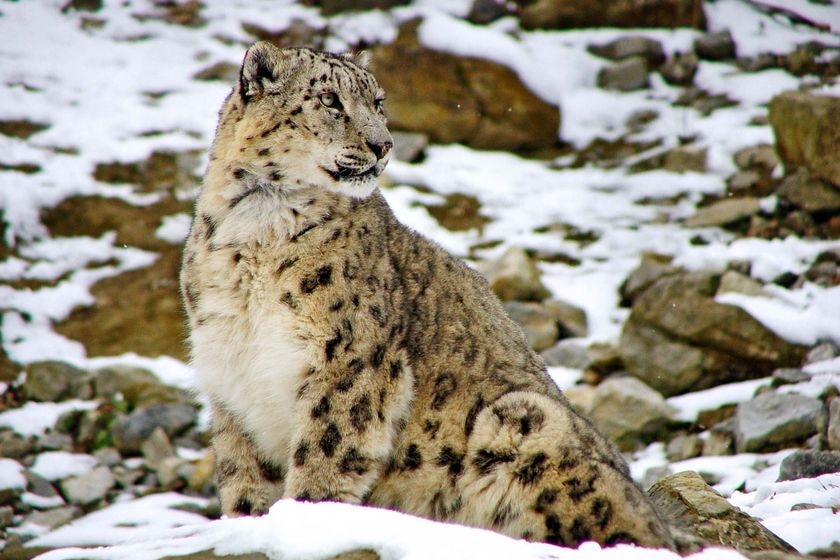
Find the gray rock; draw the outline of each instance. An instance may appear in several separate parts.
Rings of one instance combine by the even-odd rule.
[[[154,470],[164,460],[170,458],[175,457],[175,451],[166,433],[162,427],[158,426],[145,441],[141,444],[141,451],[144,457],[147,466]]]
[[[521,326],[532,348],[538,352],[552,347],[559,337],[559,330],[554,316],[541,304],[528,302],[509,301],[503,304],[509,316]]]
[[[51,530],[55,529],[66,524],[82,515],[82,511],[79,507],[73,506],[64,506],[45,511],[37,511],[30,514],[25,518],[25,523],[32,524],[47,528]]]
[[[809,212],[828,212],[840,210],[840,188],[836,188],[826,181],[813,176],[804,166],[785,178],[777,190],[777,194],[798,207]]]
[[[678,86],[688,86],[692,84],[697,73],[699,60],[694,53],[679,54],[679,53],[666,61],[659,69],[660,74],[667,83]]]
[[[506,16],[509,12],[505,4],[496,0],[474,0],[468,16],[469,21],[482,25],[490,23],[502,17]]]
[[[779,368],[772,373],[772,386],[776,387],[783,385],[799,383],[810,380],[812,376],[808,373],[798,368]]]
[[[638,267],[632,271],[622,284],[619,290],[622,300],[622,305],[626,306],[630,306],[638,295],[662,277],[679,273],[682,270],[671,264],[673,256],[661,255],[653,253],[644,253],[641,258]]]
[[[33,438],[25,438],[14,432],[12,430],[0,429],[0,457],[15,459],[21,459],[35,450],[35,443]]]
[[[823,404],[818,400],[804,395],[766,392],[751,400],[739,404],[735,416],[735,428],[736,450],[740,453],[770,451],[797,445],[817,432],[818,424],[823,413]]]
[[[0,506],[0,529],[3,529],[7,527],[11,526],[14,519],[14,509],[10,506]]]
[[[543,304],[545,309],[555,320],[559,329],[559,335],[561,338],[574,337],[582,338],[588,336],[588,323],[585,310],[573,304],[561,300],[553,299],[548,299]]]
[[[541,274],[536,264],[523,249],[516,247],[510,247],[498,260],[479,263],[476,267],[487,279],[493,292],[503,301],[541,301],[550,297],[550,293],[540,280]]]
[[[71,384],[74,378],[83,376],[85,372],[67,363],[58,361],[43,361],[29,364],[26,368],[26,381],[24,385],[24,390],[28,399],[36,401],[49,402],[55,402],[68,398],[71,394]]]
[[[598,45],[589,45],[587,48],[591,53],[613,61],[619,61],[634,57],[641,57],[646,60],[647,64],[651,67],[659,66],[665,59],[665,55],[663,47],[660,41],[642,36],[627,36],[615,39],[607,43]]]
[[[589,416],[594,424],[623,450],[632,450],[653,439],[673,420],[674,410],[665,401],[661,394],[633,377],[614,377],[604,381],[596,388]],[[631,409],[633,414],[627,414]]]
[[[662,277],[636,297],[629,318],[625,323],[618,349],[625,366],[629,372],[666,396],[707,388],[724,383],[767,376],[776,368],[800,364],[804,348],[790,344],[765,327],[741,308],[716,302],[714,298],[719,282],[719,275],[702,272],[681,272]]]
[[[69,503],[82,506],[86,506],[91,505],[103,499],[114,486],[116,482],[109,468],[105,466],[100,466],[80,476],[66,479],[61,483],[62,492]]]
[[[27,488],[29,492],[43,498],[55,498],[59,497],[59,493],[49,481],[33,472],[27,471],[25,474],[27,481]]]
[[[597,75],[597,85],[603,89],[623,91],[630,91],[644,89],[649,86],[648,68],[647,63],[643,57],[632,57],[615,63],[610,66],[602,68]]]
[[[719,286],[715,295],[720,295],[726,293],[738,293],[753,296],[765,296],[767,295],[761,283],[744,274],[731,270],[727,270],[721,277]]]
[[[669,461],[680,461],[696,457],[702,454],[704,444],[703,440],[695,434],[678,434],[667,443],[666,450],[666,455]]]
[[[160,384],[159,380],[155,374],[145,369],[132,366],[122,365],[114,365],[96,370],[93,374],[93,383],[96,397],[111,397],[117,393],[124,393],[134,386],[152,384]]]
[[[725,30],[720,32],[707,34],[697,38],[694,43],[694,50],[698,57],[702,59],[713,60],[727,60],[736,58],[736,45],[729,30]]]
[[[74,442],[72,437],[68,434],[52,431],[37,438],[37,449],[40,451],[54,451],[58,450],[69,451],[73,451]]]
[[[752,197],[724,198],[699,209],[696,214],[685,221],[685,226],[694,228],[717,226],[724,226],[752,216],[760,212],[760,199]]]
[[[112,430],[113,443],[121,453],[139,451],[142,444],[152,433],[156,428],[161,427],[170,438],[180,433],[196,421],[197,411],[191,405],[173,403],[154,405],[137,409],[127,416],[119,419]]]
[[[832,359],[840,355],[840,350],[836,345],[831,342],[824,342],[818,344],[808,351],[805,357],[805,364],[809,364]]]
[[[736,508],[705,482],[700,475],[692,471],[684,471],[664,478],[652,486],[648,491],[648,495],[663,518],[672,525],[695,536],[710,545],[730,547],[740,551],[775,551],[796,552],[791,546],[764,527],[759,521]]]
[[[541,356],[547,366],[557,366],[578,369],[585,369],[590,361],[589,353],[586,346],[577,341],[566,339],[560,341],[552,347],[541,352]]]
[[[429,143],[429,138],[426,134],[414,132],[392,131],[393,145],[392,156],[398,160],[408,162],[416,162],[421,160]]]
[[[829,402],[829,409],[827,425],[827,441],[829,449],[837,451],[840,451],[840,397],[834,397]]]
[[[734,418],[715,424],[710,430],[708,436],[704,442],[702,456],[724,456],[733,454],[735,445],[734,428],[735,425]]]
[[[811,478],[819,476],[823,474],[840,472],[840,451],[799,450],[785,457],[780,466],[778,481],[799,479],[800,478]]]

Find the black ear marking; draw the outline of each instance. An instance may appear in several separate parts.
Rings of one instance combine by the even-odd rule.
[[[263,92],[265,81],[276,81],[278,77],[277,59],[275,53],[270,52],[278,49],[268,42],[257,42],[249,48],[245,55],[240,72],[240,94],[245,104],[253,97]]]

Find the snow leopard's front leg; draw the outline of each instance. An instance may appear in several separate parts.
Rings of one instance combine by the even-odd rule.
[[[296,408],[296,431],[292,440],[292,452],[284,497],[310,501],[339,501],[349,503],[361,503],[381,474],[387,469],[392,453],[395,439],[407,415],[412,396],[413,384],[404,351],[388,347],[385,343],[361,346],[354,352],[340,350],[352,336],[350,332],[338,333],[326,342],[328,358],[322,369],[313,371],[301,389]]]
[[[217,484],[223,514],[232,517],[243,515],[258,515],[266,513],[269,507],[283,495],[285,472],[285,467],[262,457],[250,437],[244,432],[235,416],[220,405],[215,405],[213,409],[212,424],[212,444],[215,455]]]

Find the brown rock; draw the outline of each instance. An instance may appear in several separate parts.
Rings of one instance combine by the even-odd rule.
[[[511,247],[498,260],[479,263],[478,269],[487,279],[493,292],[503,301],[541,301],[551,295],[540,279],[541,273],[535,262],[521,248]]]
[[[763,551],[772,550],[788,552],[796,552],[793,547],[768,530],[757,520],[733,506],[709,485],[694,471],[685,471],[665,477],[650,488],[648,494],[659,512],[664,518],[679,529],[695,536],[713,546],[722,546],[734,548],[740,551]]]
[[[418,23],[414,21],[405,25],[394,43],[372,49],[372,65],[380,83],[388,93],[387,108],[390,126],[396,129],[426,133],[434,143],[460,142],[479,149],[531,150],[557,146],[560,121],[559,109],[544,102],[524,87],[514,72],[503,66],[481,59],[458,56],[425,48],[419,44],[416,31]]]
[[[789,91],[776,96],[771,100],[769,110],[769,119],[774,131],[778,153],[785,164],[788,173],[804,166],[815,176],[840,186],[840,129],[837,125],[840,120],[840,97],[822,96],[793,91]]]
[[[538,352],[545,350],[553,346],[559,336],[559,331],[557,322],[550,312],[541,304],[531,302],[509,301],[504,304],[505,309],[509,316],[522,328],[531,347]]]
[[[409,3],[409,0],[309,0],[304,0],[303,4],[319,7],[323,15],[333,15],[337,13],[348,11],[364,11],[378,9],[382,10]]]
[[[611,26],[616,27],[665,27],[669,28],[686,26],[704,29],[706,24],[701,0],[596,0],[584,3],[573,0],[515,0],[521,6],[519,15],[522,26],[528,29],[543,28],[567,28]]]
[[[723,226],[749,217],[756,214],[760,211],[760,199],[752,197],[741,197],[737,198],[729,198],[720,200],[699,209],[696,214],[685,221],[686,227],[700,227]]]
[[[784,179],[777,191],[778,195],[786,199],[798,207],[809,212],[823,212],[840,210],[840,187],[835,187],[826,181],[813,176],[806,168],[802,167]],[[840,159],[840,145],[836,156]]]
[[[666,153],[664,160],[664,168],[667,170],[681,173],[690,171],[703,173],[706,172],[707,162],[707,150],[693,145],[687,145],[678,147]]]
[[[804,353],[804,348],[786,342],[739,307],[717,303],[714,298],[720,280],[717,275],[706,273],[684,273],[661,278],[636,298],[621,337],[620,351],[627,370],[667,396],[710,387],[723,383],[766,376],[778,367],[798,365]]]

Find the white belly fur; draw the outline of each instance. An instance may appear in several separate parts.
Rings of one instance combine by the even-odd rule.
[[[296,393],[309,366],[305,350],[295,339],[293,331],[293,318],[290,313],[273,308],[272,313],[249,313],[238,316],[229,315],[224,321],[213,321],[194,329],[192,335],[194,352],[193,361],[198,373],[199,388],[237,417],[254,442],[270,458],[285,464],[290,455]]]

